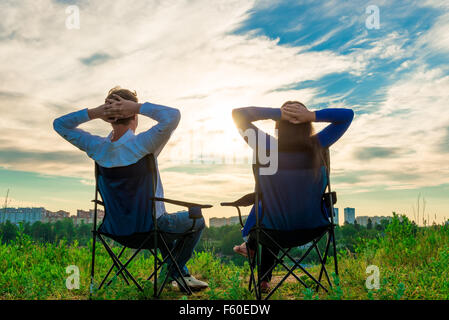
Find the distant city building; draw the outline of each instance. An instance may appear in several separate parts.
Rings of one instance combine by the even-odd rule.
[[[334,208],[334,218],[333,216],[334,223],[335,225],[339,225],[339,210],[338,208]]]
[[[239,224],[240,222],[239,217],[237,216],[233,216],[227,219],[227,225],[232,225]],[[247,216],[242,216],[242,220],[244,220],[246,217]]]
[[[77,210],[77,214],[78,215],[70,217],[72,218],[75,225],[84,224],[89,224],[93,223],[94,217],[94,210],[92,209],[88,211],[82,210]],[[104,211],[102,210],[97,210],[97,222],[102,221],[104,217]]]
[[[43,208],[4,208],[0,210],[0,223],[5,223],[8,221],[14,224],[19,224],[20,222],[33,224],[34,223],[42,220],[45,216],[46,210]]]
[[[344,221],[345,223],[354,224],[355,220],[355,208],[351,208],[347,207],[348,208],[344,208]]]
[[[368,225],[368,221],[370,218],[373,226],[374,226],[377,224],[379,224],[380,225],[382,220],[386,220],[389,221],[393,218],[390,216],[358,216],[356,219],[356,220],[359,225],[366,226]]]
[[[54,212],[47,210],[42,207],[37,208],[6,208],[0,209],[0,224],[8,221],[13,224],[26,223],[32,224],[36,222],[49,223],[54,223],[68,218],[72,219],[73,223],[76,225],[83,223],[88,224],[93,222],[94,210],[85,211],[83,210],[77,210],[77,216],[70,216],[69,212],[61,210]],[[97,221],[101,221],[104,217],[104,210],[98,210]]]
[[[382,219],[383,220],[387,220],[389,223],[392,219],[392,217],[390,216],[373,216],[375,217],[371,217],[371,218],[373,225],[380,224],[381,224]],[[400,221],[402,221],[402,217],[400,217]]]
[[[70,213],[66,211],[60,210],[56,212],[52,212],[47,210],[46,211],[45,215],[41,221],[41,222],[46,223],[52,223],[63,220],[64,219],[70,218]]]
[[[220,227],[225,226],[227,221],[226,218],[218,218],[214,217],[209,219],[209,226],[212,227]]]
[[[233,225],[241,223],[238,216],[231,216],[233,217],[225,218],[220,218],[214,217],[209,219],[209,226],[212,227],[220,227],[228,225]],[[242,220],[244,221],[248,216],[242,216]]]
[[[372,217],[364,216],[359,216],[354,219],[358,222],[356,223],[363,226],[367,226],[368,222],[368,218],[369,219]]]

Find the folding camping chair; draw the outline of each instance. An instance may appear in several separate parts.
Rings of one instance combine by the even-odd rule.
[[[294,271],[299,268],[313,283],[318,291],[320,287],[327,292],[326,288],[321,281],[324,275],[330,287],[333,287],[326,267],[329,251],[332,242],[335,272],[338,276],[338,268],[333,216],[334,208],[337,199],[336,193],[331,191],[329,176],[330,161],[329,156],[329,151],[325,150],[322,156],[323,165],[318,175],[311,165],[312,161],[309,156],[299,153],[278,153],[278,171],[272,175],[259,175],[260,165],[257,161],[253,168],[255,180],[255,192],[247,195],[234,202],[223,202],[221,206],[231,206],[237,209],[242,227],[243,223],[241,215],[240,207],[254,205],[256,219],[256,223],[250,232],[250,238],[255,244],[254,257],[250,256],[250,250],[247,244],[247,253],[250,269],[249,291],[254,287],[256,299],[262,299],[261,281],[279,265],[286,269],[287,273],[264,299],[269,299],[290,275],[307,288],[309,287]],[[316,253],[321,266],[318,279],[312,275],[300,263],[310,254],[313,249]],[[273,255],[275,263],[262,276],[261,271],[261,258],[260,245],[264,247],[265,252]],[[295,259],[290,253],[292,248],[311,244],[299,259]],[[318,243],[327,235],[324,255],[319,251]],[[289,268],[285,259],[294,265]]]
[[[95,164],[96,187],[94,204],[93,237],[90,292],[92,293],[94,288],[95,260],[96,240],[100,240],[112,260],[112,265],[100,283],[98,290],[111,284],[113,279],[120,276],[129,286],[132,281],[139,291],[143,291],[142,287],[130,273],[127,268],[139,252],[146,249],[150,251],[154,259],[154,270],[147,280],[154,278],[154,297],[159,298],[168,280],[171,271],[175,268],[177,272],[181,274],[180,266],[176,262],[177,254],[183,246],[183,240],[194,232],[196,220],[202,217],[201,209],[213,207],[209,205],[204,205],[155,197],[155,192],[157,185],[157,174],[154,156],[149,154],[134,164],[125,167],[105,168]],[[156,200],[188,208],[189,216],[192,220],[192,227],[186,232],[181,235],[164,232],[159,229],[157,223],[155,205]],[[170,266],[162,283],[158,289],[158,274],[167,263],[171,260]],[[117,256],[106,241],[106,237],[123,246]],[[174,279],[178,284],[179,288],[188,294],[192,294],[183,277],[178,277],[182,280]],[[104,206],[105,214],[101,225],[97,228],[98,205]],[[127,248],[136,250],[125,263],[120,260]],[[166,240],[178,239],[174,247],[170,248]],[[165,257],[159,258],[158,251],[162,247],[167,253]],[[112,280],[107,281],[115,267],[116,272]],[[102,201],[98,200],[100,194]]]

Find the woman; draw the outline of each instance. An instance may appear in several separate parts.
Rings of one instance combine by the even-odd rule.
[[[253,129],[257,133],[257,137],[263,132],[255,126],[252,122],[260,120],[270,119],[276,121],[278,151],[285,153],[291,152],[306,153],[310,155],[312,167],[318,170],[323,165],[320,154],[322,150],[329,147],[337,141],[345,132],[353,120],[354,112],[350,109],[339,109],[331,108],[314,111],[309,111],[304,104],[296,101],[287,101],[280,109],[276,108],[266,108],[252,107],[236,109],[233,110],[233,118],[238,128],[242,132]],[[247,243],[250,231],[256,224],[255,210],[253,206],[242,232],[243,237],[245,241],[241,245],[233,247],[235,252],[244,256],[247,256]],[[262,261],[261,270],[268,270],[274,261],[274,258],[264,250],[262,250]],[[331,122],[329,125],[317,134],[314,134],[312,122]],[[261,287],[263,291],[268,291],[272,273],[268,273],[261,283]],[[267,135],[266,143],[268,151],[274,138]],[[251,256],[254,254],[251,243],[248,245]],[[252,148],[256,147],[246,139]]]

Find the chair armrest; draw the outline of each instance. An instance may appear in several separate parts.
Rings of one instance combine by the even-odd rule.
[[[337,196],[336,192],[330,192],[332,193],[326,192],[328,193],[324,193],[323,198],[323,199],[325,203],[326,207],[330,208],[331,206],[331,197],[332,199],[332,203],[333,205],[336,204],[337,200]]]
[[[151,197],[150,200],[160,201],[176,205],[183,206],[188,208],[197,207],[203,209],[210,208],[213,206],[208,204],[204,205],[199,204],[175,200],[164,198],[155,197]]]
[[[245,206],[243,207],[249,206],[254,204],[255,200],[255,193],[250,193],[233,202],[223,202],[222,201],[221,206],[231,206],[236,207]]]
[[[221,203],[221,206],[231,206],[236,208],[238,212],[239,220],[240,223],[243,228],[244,224],[242,218],[241,211],[239,207],[242,206],[247,206],[254,205],[255,199],[255,192],[246,195],[239,199],[233,202],[225,202]]]
[[[99,205],[103,206],[104,207],[105,206],[104,202],[97,200],[93,200],[90,202],[97,203]]]

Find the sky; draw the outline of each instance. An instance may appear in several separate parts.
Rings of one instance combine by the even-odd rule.
[[[236,130],[231,115],[232,108],[248,106],[279,107],[287,100],[300,100],[312,111],[330,107],[354,109],[355,117],[349,130],[331,149],[331,179],[333,188],[338,194],[337,208],[354,207],[357,215],[390,215],[394,210],[416,221],[419,196],[425,199],[425,217],[439,223],[449,218],[449,115],[447,110],[449,97],[449,3],[445,1],[216,1],[198,0],[130,1],[4,0],[0,3],[0,94],[0,202],[10,188],[9,206],[43,206],[50,210],[63,209],[75,214],[77,209],[90,209],[94,191],[93,160],[59,137],[52,128],[53,120],[66,113],[102,104],[107,92],[116,85],[136,90],[140,100],[176,107],[181,111],[181,122],[158,159],[166,197],[215,205],[204,212],[205,218],[231,216],[237,212],[219,206],[220,202],[233,200],[253,191],[254,185],[249,159],[252,153]],[[106,123],[96,119],[80,127],[101,136],[111,131]],[[141,117],[138,132],[149,129],[155,121]],[[269,120],[257,124],[272,133],[275,125]],[[79,28],[73,28],[75,12],[79,11]],[[379,25],[374,25],[376,13],[372,6],[378,9]],[[424,204],[420,204],[421,225]],[[183,209],[169,206],[170,212]]]

